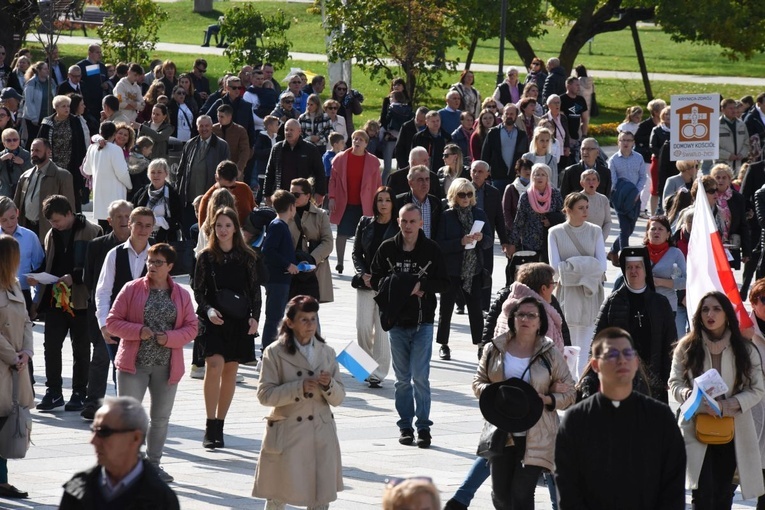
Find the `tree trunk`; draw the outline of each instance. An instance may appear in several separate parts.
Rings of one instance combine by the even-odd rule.
[[[635,22],[631,26],[631,30],[636,51],[638,61],[647,99],[650,102],[653,98],[650,81],[648,75],[647,67],[645,61],[642,48],[639,37],[639,33]]]
[[[465,63],[465,69],[470,69],[478,41],[478,36],[474,35],[471,40],[470,46],[468,52]]]
[[[198,13],[205,13],[213,11],[213,0],[194,0],[193,12]]]
[[[507,38],[512,45],[520,57],[524,64],[527,69],[529,68],[531,63],[535,56],[535,52],[531,45],[527,39],[517,39]]]
[[[10,65],[14,55],[20,48],[32,21],[36,16],[38,11],[36,2],[30,6],[25,2],[11,2],[8,0],[0,0],[0,19],[4,19],[3,26],[3,30],[0,30],[0,44],[5,48],[6,52],[5,63]]]

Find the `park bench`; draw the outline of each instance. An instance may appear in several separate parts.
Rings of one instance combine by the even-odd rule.
[[[70,35],[78,24],[82,30],[85,37],[88,37],[87,30],[88,27],[97,27],[102,26],[105,18],[110,16],[111,14],[102,10],[97,6],[88,5],[83,7],[79,13],[73,11],[74,17],[70,18],[71,23],[70,28]]]

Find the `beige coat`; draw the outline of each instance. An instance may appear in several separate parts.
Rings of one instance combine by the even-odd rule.
[[[556,437],[560,422],[557,411],[566,409],[575,402],[576,392],[574,387],[575,383],[571,375],[563,355],[554,347],[553,341],[541,336],[536,340],[534,360],[530,370],[530,383],[539,393],[550,394],[550,387],[553,383],[562,382],[570,386],[566,393],[551,393],[555,400],[555,410],[550,410],[545,405],[541,418],[532,428],[527,431],[524,464],[540,466],[551,471],[554,469],[554,454]],[[488,385],[506,380],[504,373],[504,355],[510,333],[494,338],[485,348],[472,384],[475,395],[478,397]],[[508,446],[513,444],[512,435],[508,439]],[[544,361],[537,358],[544,356]]]
[[[731,349],[727,348],[722,352],[721,367],[721,375],[729,388],[726,398],[736,397],[741,407],[741,413],[734,416],[735,429],[734,433],[736,460],[743,498],[748,499],[756,497],[765,493],[758,440],[751,411],[753,407],[759,404],[765,395],[765,388],[760,357],[754,348],[749,349],[752,366],[752,386],[734,395],[735,369],[735,359]],[[707,445],[698,441],[695,434],[695,420],[685,421],[680,417],[679,424],[686,445],[687,459],[687,486],[691,489],[697,489],[700,474],[706,452]],[[670,393],[678,403],[683,403],[692,389],[692,383],[688,377],[683,355],[678,347],[674,351],[669,382]],[[705,346],[704,372],[712,368],[711,355]]]
[[[754,406],[751,410],[759,443],[760,455],[762,464],[765,468],[765,399]],[[752,341],[759,353],[761,359],[765,359],[765,333],[760,330],[755,313],[751,310],[749,316],[752,321],[754,331]],[[765,378],[765,366],[763,366],[764,376]]]
[[[32,354],[34,350],[32,324],[27,314],[25,301],[19,286],[16,282],[10,291],[0,290],[0,416],[7,416],[10,412],[12,405],[12,376],[10,367],[16,364],[17,352],[25,350]],[[19,401],[22,406],[31,407],[34,403],[34,395],[28,373],[26,369],[19,374]]]
[[[305,236],[313,248],[310,253],[316,261],[317,267],[316,273],[319,284],[319,302],[324,303],[334,301],[334,296],[329,256],[333,250],[333,239],[328,213],[311,203],[310,207],[302,216],[301,223]],[[296,244],[300,233],[294,221],[290,220],[289,226],[293,241]],[[303,251],[308,251],[308,246],[302,246]]]
[[[330,406],[339,406],[346,396],[334,350],[324,343],[315,340],[316,361],[314,369],[299,351],[291,355],[280,341],[272,343],[264,352],[257,394],[260,404],[274,407],[268,417],[256,471],[252,495],[259,498],[273,499],[297,506],[317,506],[333,502],[343,487],[341,455],[334,416]],[[308,378],[315,378],[321,370],[329,372],[333,379],[329,389],[308,393],[303,393],[303,381]]]

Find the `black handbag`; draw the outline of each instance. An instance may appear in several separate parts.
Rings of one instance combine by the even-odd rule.
[[[215,271],[213,268],[211,272],[215,289],[215,295],[216,309],[221,312],[224,317],[242,320],[250,317],[250,303],[246,293],[242,293],[236,292],[230,289],[219,289],[215,277]]]
[[[494,425],[486,421],[481,433],[477,450],[477,455],[485,459],[491,459],[502,454],[508,439],[508,433],[499,429]]]

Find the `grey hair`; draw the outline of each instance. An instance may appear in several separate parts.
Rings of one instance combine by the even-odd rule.
[[[599,145],[598,141],[594,138],[590,137],[583,139],[581,143],[582,145],[586,142],[592,143],[596,146],[595,147],[599,149],[600,148]]]
[[[132,210],[134,207],[134,205],[126,200],[120,199],[121,200],[116,200],[110,203],[108,207],[107,212],[108,217],[112,217],[114,212],[123,207],[127,207]]]
[[[411,166],[406,178],[410,181],[414,179],[415,175],[420,173],[429,174],[430,172],[429,168],[425,165],[417,165],[412,167]]]
[[[147,169],[147,173],[156,168],[161,167],[169,175],[170,168],[168,163],[166,159],[162,158],[158,158],[152,160],[149,164]]]
[[[416,147],[412,148],[409,154],[408,160],[410,167],[413,166],[413,162],[417,156],[430,158],[427,151],[428,150],[421,146]]]
[[[196,124],[199,125],[200,121],[210,121],[212,124],[212,118],[208,115],[200,115],[196,120]]]
[[[486,171],[490,173],[490,165],[485,161],[479,159],[475,159],[471,164],[471,170],[476,168],[480,166],[484,167]]]
[[[106,396],[102,402],[102,408],[105,407],[115,411],[118,415],[121,428],[141,431],[144,437],[146,436],[149,424],[149,418],[141,403],[133,397],[128,396],[116,397]]]

